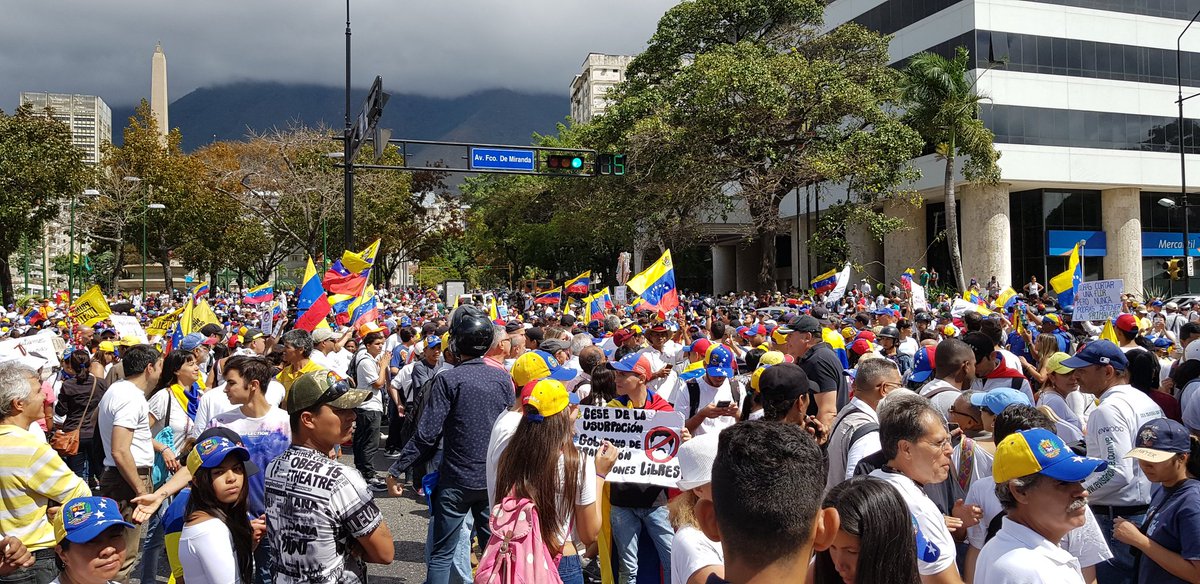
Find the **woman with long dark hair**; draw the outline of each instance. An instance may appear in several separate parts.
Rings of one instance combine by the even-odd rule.
[[[1140,348],[1128,351],[1126,355],[1128,362],[1127,370],[1129,377],[1129,384],[1146,394],[1160,407],[1166,417],[1177,422],[1182,422],[1182,413],[1180,402],[1169,393],[1160,390],[1160,376],[1161,364],[1156,356],[1152,352]]]
[[[188,457],[188,467],[193,476],[185,514],[186,522],[180,535],[178,546],[179,561],[183,568],[185,582],[189,584],[254,583],[253,551],[256,544],[248,515],[248,496],[246,462],[249,458],[248,450],[220,436],[211,436],[199,442]]]
[[[195,417],[196,412],[204,387],[200,380],[201,371],[192,351],[174,350],[166,356],[161,374],[157,384],[148,401],[152,434],[156,436],[166,427],[170,427],[174,435],[172,444],[163,444],[164,449],[160,449],[159,445],[155,445],[156,451],[161,453],[164,459],[184,457],[188,439],[188,431]],[[173,465],[168,461],[168,468],[174,472]]]
[[[496,498],[501,501],[510,495],[531,500],[539,515],[542,537],[552,555],[563,554],[557,571],[565,584],[582,584],[583,579],[579,557],[571,537],[572,527],[578,540],[588,546],[596,541],[602,523],[597,494],[602,492],[605,477],[616,461],[617,450],[605,441],[594,460],[579,452],[572,440],[576,410],[570,404],[571,396],[562,383],[551,378],[529,382],[534,386],[524,393],[523,416],[499,460],[497,469]]]
[[[615,373],[611,370],[607,368],[606,364],[602,363],[591,371],[591,389],[587,397],[582,400],[582,405],[588,405],[603,406],[617,397]]]
[[[814,584],[845,584],[886,582],[890,584],[919,584],[921,580],[917,566],[917,553],[914,532],[915,526],[904,500],[891,484],[866,476],[857,476],[834,487],[825,497],[823,508],[836,508],[840,519],[839,529],[830,547],[817,552],[814,561]],[[866,561],[859,561],[864,552],[870,554]]]
[[[97,407],[107,388],[107,383],[91,371],[91,357],[86,350],[74,350],[63,365],[66,376],[63,380],[55,407],[55,416],[64,420],[57,424],[57,430],[63,432],[80,431],[77,454],[64,457],[64,461],[72,471],[91,486],[97,485],[100,474],[103,470],[103,449],[95,433]]]

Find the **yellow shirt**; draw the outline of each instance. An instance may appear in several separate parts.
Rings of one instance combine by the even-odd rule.
[[[326,369],[312,360],[310,358],[307,363],[298,370],[293,370],[291,365],[285,366],[275,378],[283,385],[285,392],[290,390],[293,383],[300,377],[307,373]]]
[[[0,491],[5,495],[0,498],[0,534],[15,536],[31,551],[54,548],[55,542],[54,530],[46,515],[49,504],[60,505],[78,497],[92,496],[86,483],[71,471],[57,453],[44,441],[27,430],[14,425],[1,425],[0,430]]]

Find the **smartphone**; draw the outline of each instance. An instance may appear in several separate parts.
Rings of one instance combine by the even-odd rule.
[[[728,400],[721,400],[723,401],[718,401],[716,405],[719,408],[726,408],[730,406],[732,401]]]
[[[673,368],[673,364],[667,364],[663,367],[668,370],[674,369]]]

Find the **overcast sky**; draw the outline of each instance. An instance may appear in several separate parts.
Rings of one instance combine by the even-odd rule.
[[[245,79],[344,85],[345,3],[337,0],[19,0],[4,3],[4,16],[0,20],[0,108],[11,112],[21,91],[44,91],[100,95],[110,106],[128,105],[150,94],[152,51],[159,40],[167,56],[169,97],[173,101],[197,88]],[[354,87],[366,87],[378,73],[389,92],[453,97],[489,87],[567,95],[569,84],[588,52],[633,54],[641,51],[662,15],[676,0],[351,0]]]

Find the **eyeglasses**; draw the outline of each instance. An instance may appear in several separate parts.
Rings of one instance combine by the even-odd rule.
[[[951,448],[952,444],[951,437],[948,436],[942,440],[938,442],[932,442],[923,440],[921,441],[940,450],[945,450]]]

